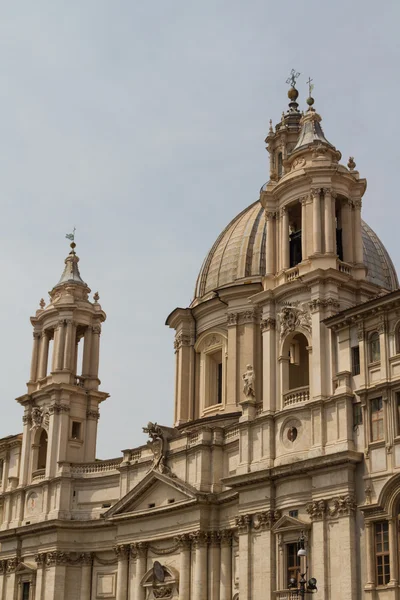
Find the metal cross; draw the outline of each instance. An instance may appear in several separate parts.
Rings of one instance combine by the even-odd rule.
[[[314,80],[309,77],[309,79],[306,83],[308,84],[309,88],[309,96],[311,97],[312,92],[314,88],[314,84],[313,86],[312,81]]]
[[[293,86],[291,87],[295,87],[296,83],[296,81],[300,75],[300,73],[295,71],[295,69],[292,69],[290,75],[290,76],[286,81],[287,84]]]

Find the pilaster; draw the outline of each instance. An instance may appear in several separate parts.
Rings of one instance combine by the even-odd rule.
[[[192,534],[192,542],[195,553],[194,588],[193,600],[207,600],[208,593],[207,592],[208,573],[207,566],[207,533],[200,531],[198,531]]]
[[[128,588],[128,563],[130,551],[130,548],[128,544],[122,544],[114,547],[115,552],[118,560],[117,581],[116,600],[127,600]]]
[[[191,565],[191,538],[189,534],[183,534],[175,537],[180,549],[180,570],[179,593],[179,600],[190,600]]]

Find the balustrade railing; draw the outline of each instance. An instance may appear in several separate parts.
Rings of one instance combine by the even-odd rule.
[[[310,397],[309,386],[302,386],[304,387],[299,387],[291,390],[283,395],[284,407],[308,401]]]
[[[119,458],[117,459],[113,459],[102,461],[96,461],[92,463],[72,464],[71,467],[71,474],[84,474],[103,473],[112,471],[117,470],[121,463],[123,459]]]

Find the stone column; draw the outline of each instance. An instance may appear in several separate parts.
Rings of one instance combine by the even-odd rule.
[[[245,514],[236,518],[236,524],[238,528],[239,538],[239,581],[240,597],[246,599],[251,598],[251,525],[252,519],[251,515]]]
[[[220,532],[221,546],[221,560],[220,583],[220,596],[219,600],[232,600],[232,530],[223,530]]]
[[[328,558],[327,554],[328,548],[328,544],[326,528],[327,505],[325,500],[320,499],[314,501],[307,505],[306,509],[312,521],[312,565],[309,572],[317,579],[318,584],[318,592],[321,600],[326,600],[327,596],[327,572]]]
[[[41,336],[39,332],[33,331],[33,346],[31,363],[30,376],[30,381],[34,383],[37,379],[38,365],[39,350],[40,338]]]
[[[66,578],[66,567],[68,559],[68,554],[64,552],[54,551],[46,554],[46,579],[45,588],[43,591],[45,594],[45,600],[59,600],[64,597]]]
[[[333,225],[334,221],[333,206],[333,201],[331,189],[327,188],[324,188],[324,218],[325,240],[325,252],[330,254],[334,252]]]
[[[136,557],[136,570],[135,587],[134,600],[145,600],[145,588],[141,585],[141,581],[146,573],[147,567],[147,543],[137,543],[131,545],[131,551]]]
[[[193,600],[207,600],[208,596],[207,585],[208,581],[207,564],[207,536],[204,532],[198,531],[192,535],[193,542],[193,546],[195,550],[194,588],[194,595]]]
[[[238,314],[233,312],[227,314],[228,336],[228,355],[229,359],[227,362],[227,404],[231,406],[236,406],[238,401],[237,392],[237,379],[238,361],[237,350],[238,352],[237,343],[237,334]]]
[[[46,377],[47,371],[48,354],[49,344],[49,339],[48,335],[46,331],[41,331],[41,336],[39,358],[38,379],[42,379]]]
[[[65,345],[64,349],[63,370],[71,370],[72,368],[73,352],[75,344],[75,330],[73,321],[69,318],[66,322],[66,326]]]
[[[113,547],[118,559],[117,581],[116,596],[116,600],[127,600],[128,588],[128,569],[129,549],[130,551],[129,545],[118,545]]]
[[[90,368],[92,377],[97,378],[98,376],[99,364],[99,360],[100,340],[101,328],[100,324],[93,326],[92,331],[92,343],[91,366]]]
[[[365,522],[366,540],[366,552],[367,576],[367,581],[365,587],[370,589],[375,587],[375,564],[374,531],[374,526],[372,522],[367,521]]]
[[[263,351],[263,363],[262,367],[263,379],[263,411],[275,411],[276,407],[276,382],[275,378],[276,362],[276,323],[275,319],[268,317],[263,317],[261,321],[261,327]]]
[[[180,559],[179,582],[179,600],[190,600],[190,586],[191,576],[190,572],[191,568],[191,539],[188,534],[177,536],[176,540],[180,548]]]
[[[276,212],[269,212],[265,211],[266,229],[266,274],[270,275],[275,273],[275,222]]]
[[[311,192],[313,200],[313,250],[314,254],[321,254],[321,207],[320,188],[312,188]]]
[[[300,197],[301,209],[301,242],[302,258],[302,262],[308,258],[307,247],[307,224],[306,215],[307,207],[306,209],[307,203],[307,196]]]
[[[81,581],[80,600],[91,600],[91,586],[92,576],[93,554],[91,553],[83,553],[80,557],[82,567],[81,570]]]
[[[209,534],[208,566],[208,574],[209,572],[208,580],[209,596],[207,596],[208,600],[220,600],[220,590],[221,568],[221,552],[219,532],[214,531]]]
[[[363,264],[363,251],[362,236],[361,213],[361,209],[362,203],[361,199],[357,199],[353,201],[354,231],[353,233],[354,237],[354,262],[357,264]]]
[[[289,254],[289,217],[287,208],[283,207],[281,210],[282,219],[281,222],[281,245],[282,265],[282,269],[288,269],[290,265]]]
[[[43,600],[43,589],[44,569],[46,558],[46,553],[40,553],[35,555],[35,561],[37,565],[36,582],[36,586],[34,600]],[[2,598],[1,596],[0,594],[0,598]]]
[[[186,333],[179,331],[175,337],[174,347],[176,356],[176,394],[175,417],[175,423],[180,424],[185,423],[193,418],[193,383],[195,375],[194,370],[194,341],[193,337],[190,333]]]
[[[90,376],[90,359],[91,355],[92,337],[92,327],[88,326],[85,331],[84,336],[83,362],[82,367],[82,376]]]
[[[55,334],[54,350],[53,363],[53,370],[57,371],[62,370],[63,366],[64,351],[65,341],[65,324],[64,320],[60,320],[57,328]]]
[[[389,541],[390,563],[390,577],[389,586],[398,587],[398,564],[397,537],[397,518],[392,516],[389,520]]]
[[[5,580],[6,566],[6,560],[0,560],[0,599],[3,600],[3,592]]]
[[[349,263],[353,263],[353,251],[352,216],[351,205],[347,199],[342,202],[341,210],[342,232],[343,254],[343,258],[345,262]]]

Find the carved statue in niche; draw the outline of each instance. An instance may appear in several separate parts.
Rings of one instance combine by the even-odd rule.
[[[168,440],[175,436],[175,430],[172,428],[161,426],[156,423],[149,422],[146,427],[143,427],[143,432],[148,434],[150,439],[147,443],[153,454],[153,464],[152,468],[159,471],[161,473],[172,476],[171,470],[167,464],[166,459],[168,444]]]
[[[243,390],[244,393],[247,398],[255,398],[255,373],[252,365],[246,365],[246,372],[242,375],[243,383],[244,381]]]
[[[311,316],[308,310],[304,306],[300,307],[291,305],[283,306],[283,308],[279,314],[280,324],[280,332],[281,338],[285,337],[289,333],[296,330],[299,326],[311,333]]]

